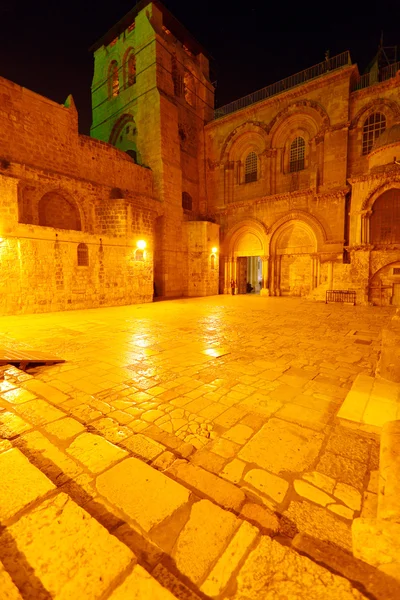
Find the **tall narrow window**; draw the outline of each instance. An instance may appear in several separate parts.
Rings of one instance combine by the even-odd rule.
[[[174,92],[175,96],[180,97],[183,93],[183,83],[182,76],[179,71],[176,57],[172,55],[171,58],[171,75],[173,82]]]
[[[118,65],[116,61],[112,61],[109,68],[109,76],[108,80],[109,84],[109,98],[115,97],[119,95],[119,80]]]
[[[182,195],[182,207],[183,209],[191,211],[192,209],[192,198],[189,193],[185,192],[183,192]]]
[[[386,118],[384,114],[377,112],[372,114],[368,117],[364,123],[363,129],[362,146],[362,154],[365,155],[370,152],[375,141],[386,129]]]
[[[82,243],[81,242],[78,246],[77,251],[77,262],[78,266],[89,266],[89,259],[88,248],[86,244]]]
[[[195,107],[196,102],[194,78],[191,72],[185,70],[184,79],[184,96],[186,101],[190,106]]]
[[[127,88],[136,83],[136,58],[134,52],[131,47],[125,54],[124,63],[124,87]]]
[[[247,156],[245,160],[245,183],[253,182],[257,180],[257,156],[255,152],[250,152]]]
[[[292,142],[290,147],[289,168],[289,172],[295,172],[303,170],[305,167],[305,142],[304,138],[300,137],[296,137]]]

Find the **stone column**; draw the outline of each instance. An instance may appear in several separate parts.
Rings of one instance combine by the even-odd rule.
[[[237,273],[238,275],[237,262],[237,258],[235,257],[233,257],[232,262],[232,279],[234,280],[235,284],[235,289],[234,293],[237,294],[238,290]]]
[[[276,258],[277,257],[273,256],[270,258],[270,262],[269,264],[270,268],[269,283],[269,295],[274,296],[275,296],[275,288],[276,290],[275,281],[275,264]]]
[[[224,257],[224,294],[228,294],[231,293],[230,286],[230,276],[229,278],[230,272],[230,261],[228,257]]]
[[[276,287],[275,294],[278,296],[282,295],[281,294],[280,284],[281,282],[281,271],[282,255],[278,255],[276,258]]]
[[[332,290],[333,288],[333,263],[334,262],[330,261],[328,263],[328,290]]]
[[[260,295],[270,296],[269,283],[269,256],[263,256],[261,257],[262,265],[262,287],[260,291]]]

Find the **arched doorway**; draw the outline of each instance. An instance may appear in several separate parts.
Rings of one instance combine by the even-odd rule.
[[[228,235],[225,242],[224,293],[232,293],[231,280],[235,282],[235,294],[260,293],[263,277],[262,269],[264,268],[265,249],[267,245],[265,228],[262,224],[254,220],[250,220],[238,224]]]
[[[275,233],[271,243],[271,258],[270,291],[271,295],[307,296],[315,286],[315,281],[317,241],[314,231],[307,223],[296,220],[290,220],[279,228]]]

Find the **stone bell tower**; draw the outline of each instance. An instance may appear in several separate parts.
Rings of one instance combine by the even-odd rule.
[[[213,282],[210,289],[210,266],[215,260],[208,260],[211,246],[218,246],[218,227],[206,221],[207,211],[203,125],[213,118],[214,90],[209,80],[209,62],[206,53],[200,45],[160,2],[142,0],[93,46],[94,56],[94,75],[92,85],[92,137],[105,141],[128,153],[135,162],[152,170],[154,179],[154,192],[156,199],[162,203],[162,215],[156,221],[154,257],[155,289],[158,296],[169,297],[215,293]],[[189,257],[194,251],[201,254],[200,263],[197,254],[191,264]],[[209,265],[204,272],[206,257]]]

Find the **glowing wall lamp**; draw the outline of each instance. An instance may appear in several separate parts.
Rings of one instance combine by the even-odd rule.
[[[213,247],[211,251],[212,251],[213,255],[214,254],[218,252],[218,248],[217,247]]]
[[[146,247],[147,246],[146,241],[142,240],[138,240],[136,245],[139,250],[144,250]]]

